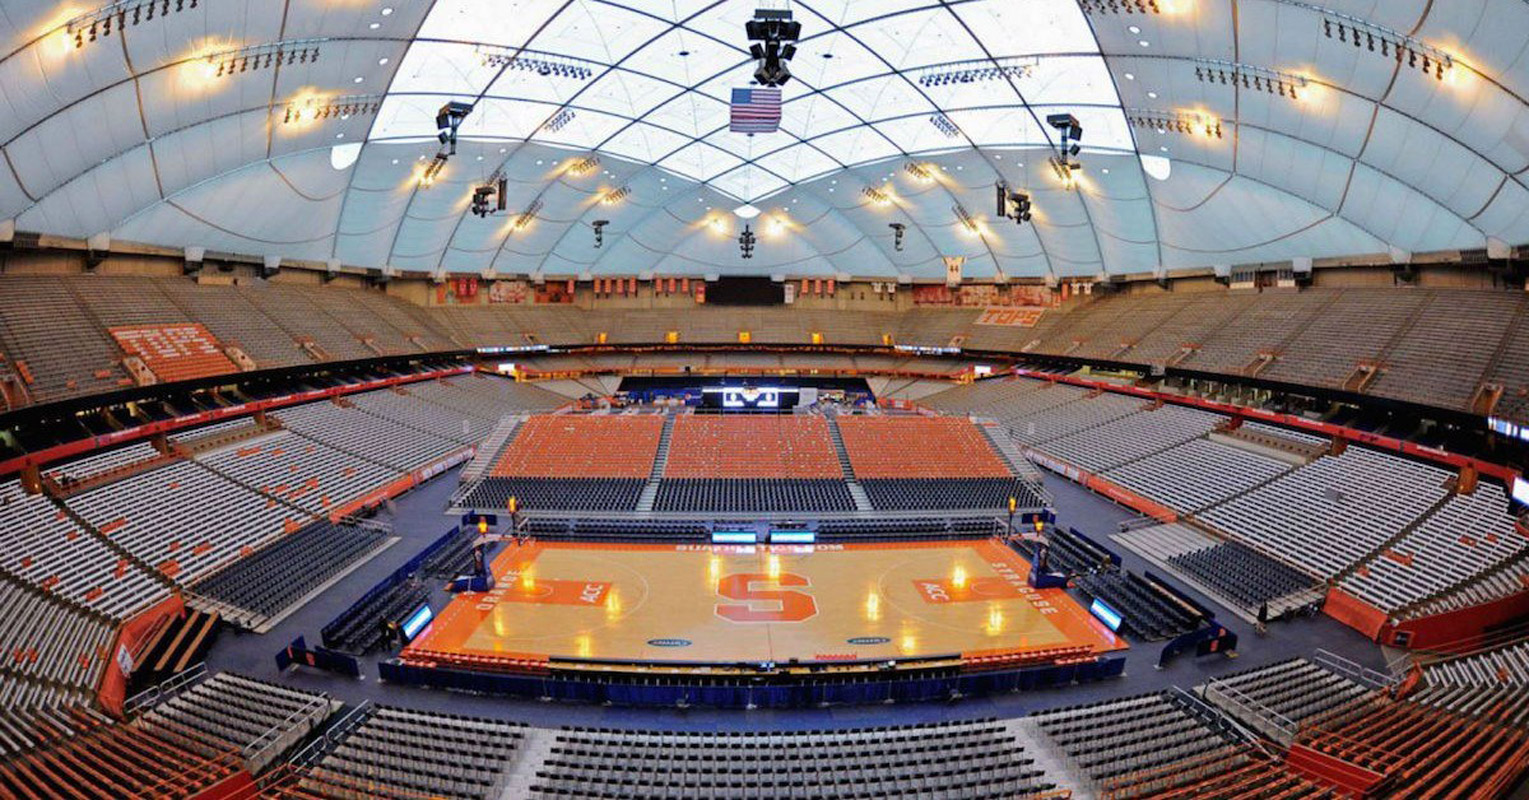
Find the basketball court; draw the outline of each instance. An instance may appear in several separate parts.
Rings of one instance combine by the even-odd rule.
[[[957,658],[1017,654],[1088,656],[1126,648],[1126,644],[1060,589],[1035,590],[1026,585],[1029,563],[999,541],[981,540],[900,544],[759,546],[537,543],[509,546],[493,560],[494,590],[459,595],[403,653],[405,661],[461,658],[475,662],[522,659],[573,662],[589,660],[627,664],[747,664]]]

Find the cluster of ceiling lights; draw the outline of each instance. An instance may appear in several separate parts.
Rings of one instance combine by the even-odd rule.
[[[332,98],[324,98],[317,96],[311,96],[305,101],[294,101],[284,105],[283,124],[299,124],[332,118],[347,119],[353,115],[378,113],[384,98],[379,95],[351,95]]]
[[[966,232],[971,235],[981,235],[983,232],[981,224],[958,202],[951,208],[957,219],[957,220]]]
[[[1298,90],[1304,90],[1309,83],[1304,76],[1241,63],[1211,59],[1194,59],[1197,63],[1195,69],[1196,78],[1202,82],[1236,86],[1240,84],[1244,88],[1265,91],[1271,95],[1278,91],[1279,95],[1291,100],[1299,100]]]
[[[935,67],[922,71],[917,79],[920,86],[929,87],[971,83],[1001,79],[1022,79],[1032,75],[1039,62],[1036,57],[1013,57],[989,61],[981,61]]]
[[[889,206],[893,204],[894,200],[890,188],[884,185],[883,187],[866,186],[862,188],[861,193],[865,198],[875,205],[884,206]]]
[[[941,113],[934,113],[928,118],[931,124],[941,133],[948,138],[955,138],[960,136],[961,132],[958,126]]]
[[[1102,14],[1106,13],[1119,14],[1149,13],[1154,14],[1162,14],[1162,8],[1158,0],[1080,0],[1081,6],[1086,13],[1093,14]]]
[[[98,37],[110,36],[114,26],[119,32],[129,25],[136,25],[166,16],[171,13],[197,8],[199,0],[122,0],[91,12],[76,17],[68,21],[65,26],[66,33],[73,41],[75,48],[82,48],[85,44],[97,41]]]
[[[321,39],[305,39],[255,45],[208,55],[205,59],[207,78],[231,77],[232,75],[284,65],[316,63],[319,59]]]
[[[599,202],[603,205],[614,205],[620,202],[626,198],[631,194],[631,189],[627,186],[624,186],[608,191],[601,195]]]
[[[566,163],[563,169],[563,173],[571,176],[578,177],[588,174],[599,168],[601,162],[598,156],[591,155],[575,161],[571,161]]]
[[[1222,121],[1218,118],[1194,112],[1174,112],[1140,109],[1126,109],[1127,120],[1135,127],[1154,130],[1159,134],[1176,133],[1191,135],[1203,134],[1206,138],[1223,139]]]
[[[1393,57],[1399,66],[1405,59],[1410,68],[1419,68],[1423,74],[1432,74],[1437,80],[1442,81],[1446,71],[1453,68],[1453,57],[1440,49],[1409,36],[1372,23],[1343,15],[1329,14],[1322,18],[1323,31],[1327,39],[1337,38],[1340,42],[1351,42],[1355,49],[1366,49],[1383,57]]]
[[[543,207],[543,203],[541,199],[537,198],[519,214],[516,217],[512,224],[513,231],[519,231],[527,228],[536,217]]]
[[[550,133],[556,133],[569,124],[576,116],[576,112],[570,109],[562,109],[545,123],[542,127],[543,131]]]
[[[521,71],[532,72],[545,77],[569,78],[582,81],[590,79],[594,72],[589,62],[567,57],[544,57],[528,56],[518,53],[515,49],[482,45],[476,47],[484,67],[503,68]]]

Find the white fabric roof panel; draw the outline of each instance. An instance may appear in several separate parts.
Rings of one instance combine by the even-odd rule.
[[[0,214],[22,229],[77,238],[108,231],[118,240],[422,270],[619,274],[772,274],[942,277],[941,256],[965,255],[967,276],[1070,276],[1408,250],[1479,248],[1490,238],[1529,243],[1529,57],[1529,5],[1517,0],[1325,0],[1220,0],[1163,0],[1164,14],[1085,14],[1077,4],[1050,0],[817,0],[789,2],[804,31],[783,96],[781,132],[748,136],[727,131],[730,89],[748,85],[752,72],[742,25],[759,5],[783,8],[787,0],[419,0],[412,2],[218,0],[127,25],[77,49],[64,24],[94,9],[35,0],[0,0]],[[1323,20],[1444,50],[1455,60],[1444,80],[1324,33]],[[449,99],[477,104],[460,131],[459,152],[432,187],[417,186],[422,163],[436,152],[434,112]],[[1084,124],[1083,182],[1063,189],[1047,163],[1058,140],[1045,115],[1070,111]],[[1307,83],[1299,100],[1197,78],[1195,71],[1239,69]],[[320,58],[217,76],[213,53],[252,56],[277,48],[317,47]],[[472,188],[499,170],[509,178],[508,211],[483,220],[467,213]],[[992,184],[1001,177],[1035,198],[1031,225],[993,218]],[[1221,139],[1127,124],[1144,113],[1221,122]],[[341,99],[382,108],[286,124],[287,104]],[[762,210],[754,259],[741,259],[732,208],[751,201]],[[1001,66],[1028,70],[993,79],[927,81],[927,76]],[[1138,153],[1169,159],[1167,180],[1145,177]],[[897,201],[889,208],[870,203],[860,190],[886,185]],[[565,165],[592,155],[600,162],[587,176],[564,174]],[[903,166],[937,165],[938,182],[923,184]],[[766,236],[770,215],[785,209],[788,231]],[[889,222],[908,224],[903,251],[893,249]],[[593,248],[591,221],[607,219],[604,248]],[[956,221],[957,204],[979,222],[980,236]],[[513,220],[536,202],[535,219],[518,231]],[[705,224],[715,214],[727,218],[725,236]],[[625,187],[617,204],[600,204],[601,194]]]

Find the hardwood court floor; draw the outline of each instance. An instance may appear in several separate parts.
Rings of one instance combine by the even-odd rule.
[[[929,543],[747,547],[711,545],[629,545],[542,543],[507,547],[491,562],[497,585],[490,592],[459,594],[403,655],[407,658],[428,652],[492,658],[610,659],[625,662],[786,663],[798,660],[897,659],[1032,651],[1065,646],[1084,646],[1097,654],[1127,646],[1062,590],[1034,590],[1025,585],[1029,563],[998,541],[980,539]]]

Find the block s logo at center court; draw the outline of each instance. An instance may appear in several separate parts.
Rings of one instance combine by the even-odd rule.
[[[723,618],[738,623],[765,622],[801,622],[816,616],[818,609],[813,595],[795,589],[810,587],[810,582],[806,577],[791,573],[772,575],[764,573],[741,573],[724,576],[718,581],[717,595],[742,603],[717,603],[714,613]]]

